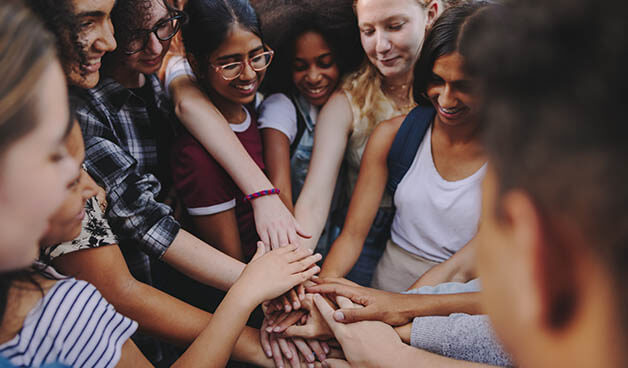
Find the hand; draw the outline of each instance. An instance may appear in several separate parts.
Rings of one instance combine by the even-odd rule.
[[[251,202],[253,209],[257,231],[260,237],[261,241],[271,249],[276,249],[285,245],[299,243],[299,236],[306,238],[312,237],[304,231],[298,223],[292,214],[285,206],[277,195],[270,195],[257,198]]]
[[[315,263],[321,259],[321,254],[312,255],[310,250],[299,248],[294,244],[265,253],[264,243],[258,242],[258,249],[252,260],[245,268],[232,288],[239,295],[244,298],[249,299],[257,305],[264,301],[277,297],[291,288],[309,279],[321,270]]]
[[[303,308],[309,311],[305,324],[301,325],[292,325],[286,328],[284,334],[285,336],[294,337],[299,337],[311,339],[326,340],[333,338],[333,334],[329,327],[320,313],[320,311],[314,306],[314,294],[306,294],[306,298],[303,302]],[[284,327],[284,323],[279,323],[276,328],[280,329],[273,332],[281,332]],[[326,300],[332,307],[333,305],[330,300]]]
[[[393,326],[399,326],[409,323],[413,317],[410,313],[405,313],[409,308],[403,307],[408,300],[406,295],[388,292],[380,290],[363,287],[343,279],[329,278],[316,278],[318,285],[307,288],[308,292],[315,293],[339,295],[348,298],[353,302],[363,306],[366,308],[355,309],[353,308],[349,309],[341,308],[334,313],[334,317],[337,322],[349,323],[367,320],[374,321],[380,321]]]
[[[333,316],[335,311],[319,293],[313,297],[315,304],[326,322],[340,343],[350,366],[361,367],[393,367],[398,366],[396,361],[398,354],[405,346],[391,326],[381,322],[366,321],[349,324],[344,324],[336,322]],[[355,308],[361,308],[344,297],[338,297],[337,300],[340,307],[344,309]],[[348,367],[343,363],[335,361],[327,362],[327,366],[336,367]]]
[[[271,314],[275,312],[284,311],[288,313],[293,310],[297,310],[301,308],[301,302],[305,297],[305,288],[304,284],[301,284],[289,291],[283,295],[269,302],[268,309],[269,307],[268,313]]]

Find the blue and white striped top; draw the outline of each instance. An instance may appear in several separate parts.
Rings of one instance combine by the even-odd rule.
[[[115,367],[120,358],[122,346],[138,328],[136,322],[116,312],[113,306],[106,301],[93,285],[84,281],[68,278],[57,282],[28,314],[20,331],[12,340],[0,345],[0,355],[16,366],[38,367],[52,363],[59,363],[72,367]]]

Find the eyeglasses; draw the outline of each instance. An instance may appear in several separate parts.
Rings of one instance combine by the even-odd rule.
[[[145,49],[148,43],[151,33],[155,34],[158,40],[163,41],[167,41],[173,38],[180,29],[183,24],[187,23],[188,19],[188,15],[182,12],[178,12],[173,17],[159,21],[151,30],[139,30],[130,40],[126,48],[125,52],[128,56],[139,52]]]
[[[221,65],[217,65],[209,64],[214,68],[216,72],[220,73],[223,78],[224,79],[229,81],[238,78],[242,73],[244,69],[245,61],[239,61]],[[273,49],[248,58],[246,61],[254,71],[259,72],[267,68],[271,63],[274,53]]]

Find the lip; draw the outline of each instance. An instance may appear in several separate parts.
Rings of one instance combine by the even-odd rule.
[[[461,106],[454,109],[445,109],[442,107],[436,104],[437,110],[440,116],[448,120],[454,120],[458,119],[467,112],[468,108],[465,106]]]
[[[146,65],[152,67],[154,67],[158,65],[162,62],[162,56],[159,56],[153,59],[143,60],[141,62]]]
[[[394,66],[401,57],[399,56],[393,56],[395,57],[391,57],[384,59],[378,59],[379,63],[380,63],[385,66],[390,67],[390,66]]]
[[[94,63],[93,61],[88,63],[89,64],[83,64],[83,69],[90,73],[94,73],[98,72],[102,65],[100,59],[97,59],[98,61]]]
[[[312,88],[308,86],[302,86],[300,90],[305,96],[311,99],[318,99],[327,95],[329,90],[329,85],[324,85],[326,86],[321,86],[313,88]]]
[[[239,83],[234,83],[230,86],[237,91],[237,93],[243,96],[247,97],[255,94],[257,91],[258,82],[254,80],[246,83],[237,82]],[[247,88],[242,88],[245,87]]]
[[[84,206],[79,213],[74,217],[75,222],[82,222],[86,214]]]

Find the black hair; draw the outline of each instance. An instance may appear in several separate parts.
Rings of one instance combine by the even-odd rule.
[[[547,281],[557,277],[570,277],[569,254],[582,252],[573,247],[588,247],[586,253],[594,256],[609,272],[625,339],[628,335],[628,256],[628,173],[626,167],[628,152],[625,106],[628,93],[628,55],[626,17],[627,3],[619,0],[600,1],[590,0],[529,0],[524,2],[513,2],[512,9],[503,9],[477,25],[469,45],[468,68],[481,84],[484,100],[488,102],[484,107],[485,145],[497,179],[499,196],[512,190],[521,190],[529,195],[546,222],[547,233],[560,234],[561,239],[555,239],[544,249],[561,267],[544,269]],[[573,309],[558,308],[550,317],[557,326],[574,316]],[[563,223],[570,234],[584,240],[584,244],[573,245],[555,223]],[[500,207],[497,203],[496,214],[501,217]]]
[[[75,14],[75,10],[70,0],[24,0],[28,7],[39,17],[46,27],[55,37],[57,41],[57,52],[66,74],[69,74],[69,67],[78,60],[81,66],[87,64],[87,54],[84,46],[80,39],[81,28],[79,19]],[[80,73],[86,75],[86,71],[81,68]]]
[[[292,72],[297,38],[306,32],[311,31],[320,34],[330,48],[340,72],[340,77],[353,71],[358,68],[364,59],[364,53],[361,45],[357,22],[352,6],[352,0],[312,0],[305,3],[286,0],[265,0],[256,7],[260,16],[263,31],[268,43],[275,51],[275,58],[268,71],[263,88],[264,92],[271,93],[279,92],[290,93],[293,89]]]
[[[480,14],[482,9],[486,9],[491,3],[484,1],[472,1],[462,3],[447,9],[443,13],[436,21],[426,36],[421,52],[420,56],[415,66],[414,73],[414,83],[413,90],[414,100],[418,103],[424,105],[431,105],[431,102],[425,96],[428,84],[431,83],[434,64],[438,58],[456,52],[460,53],[462,57],[466,59],[467,30],[469,25],[473,23],[475,18]]]
[[[182,37],[185,50],[195,58],[201,69],[206,70],[209,54],[219,48],[228,35],[234,25],[238,25],[263,39],[259,21],[255,10],[247,0],[189,0],[184,9],[189,16],[189,22],[182,27]]]

